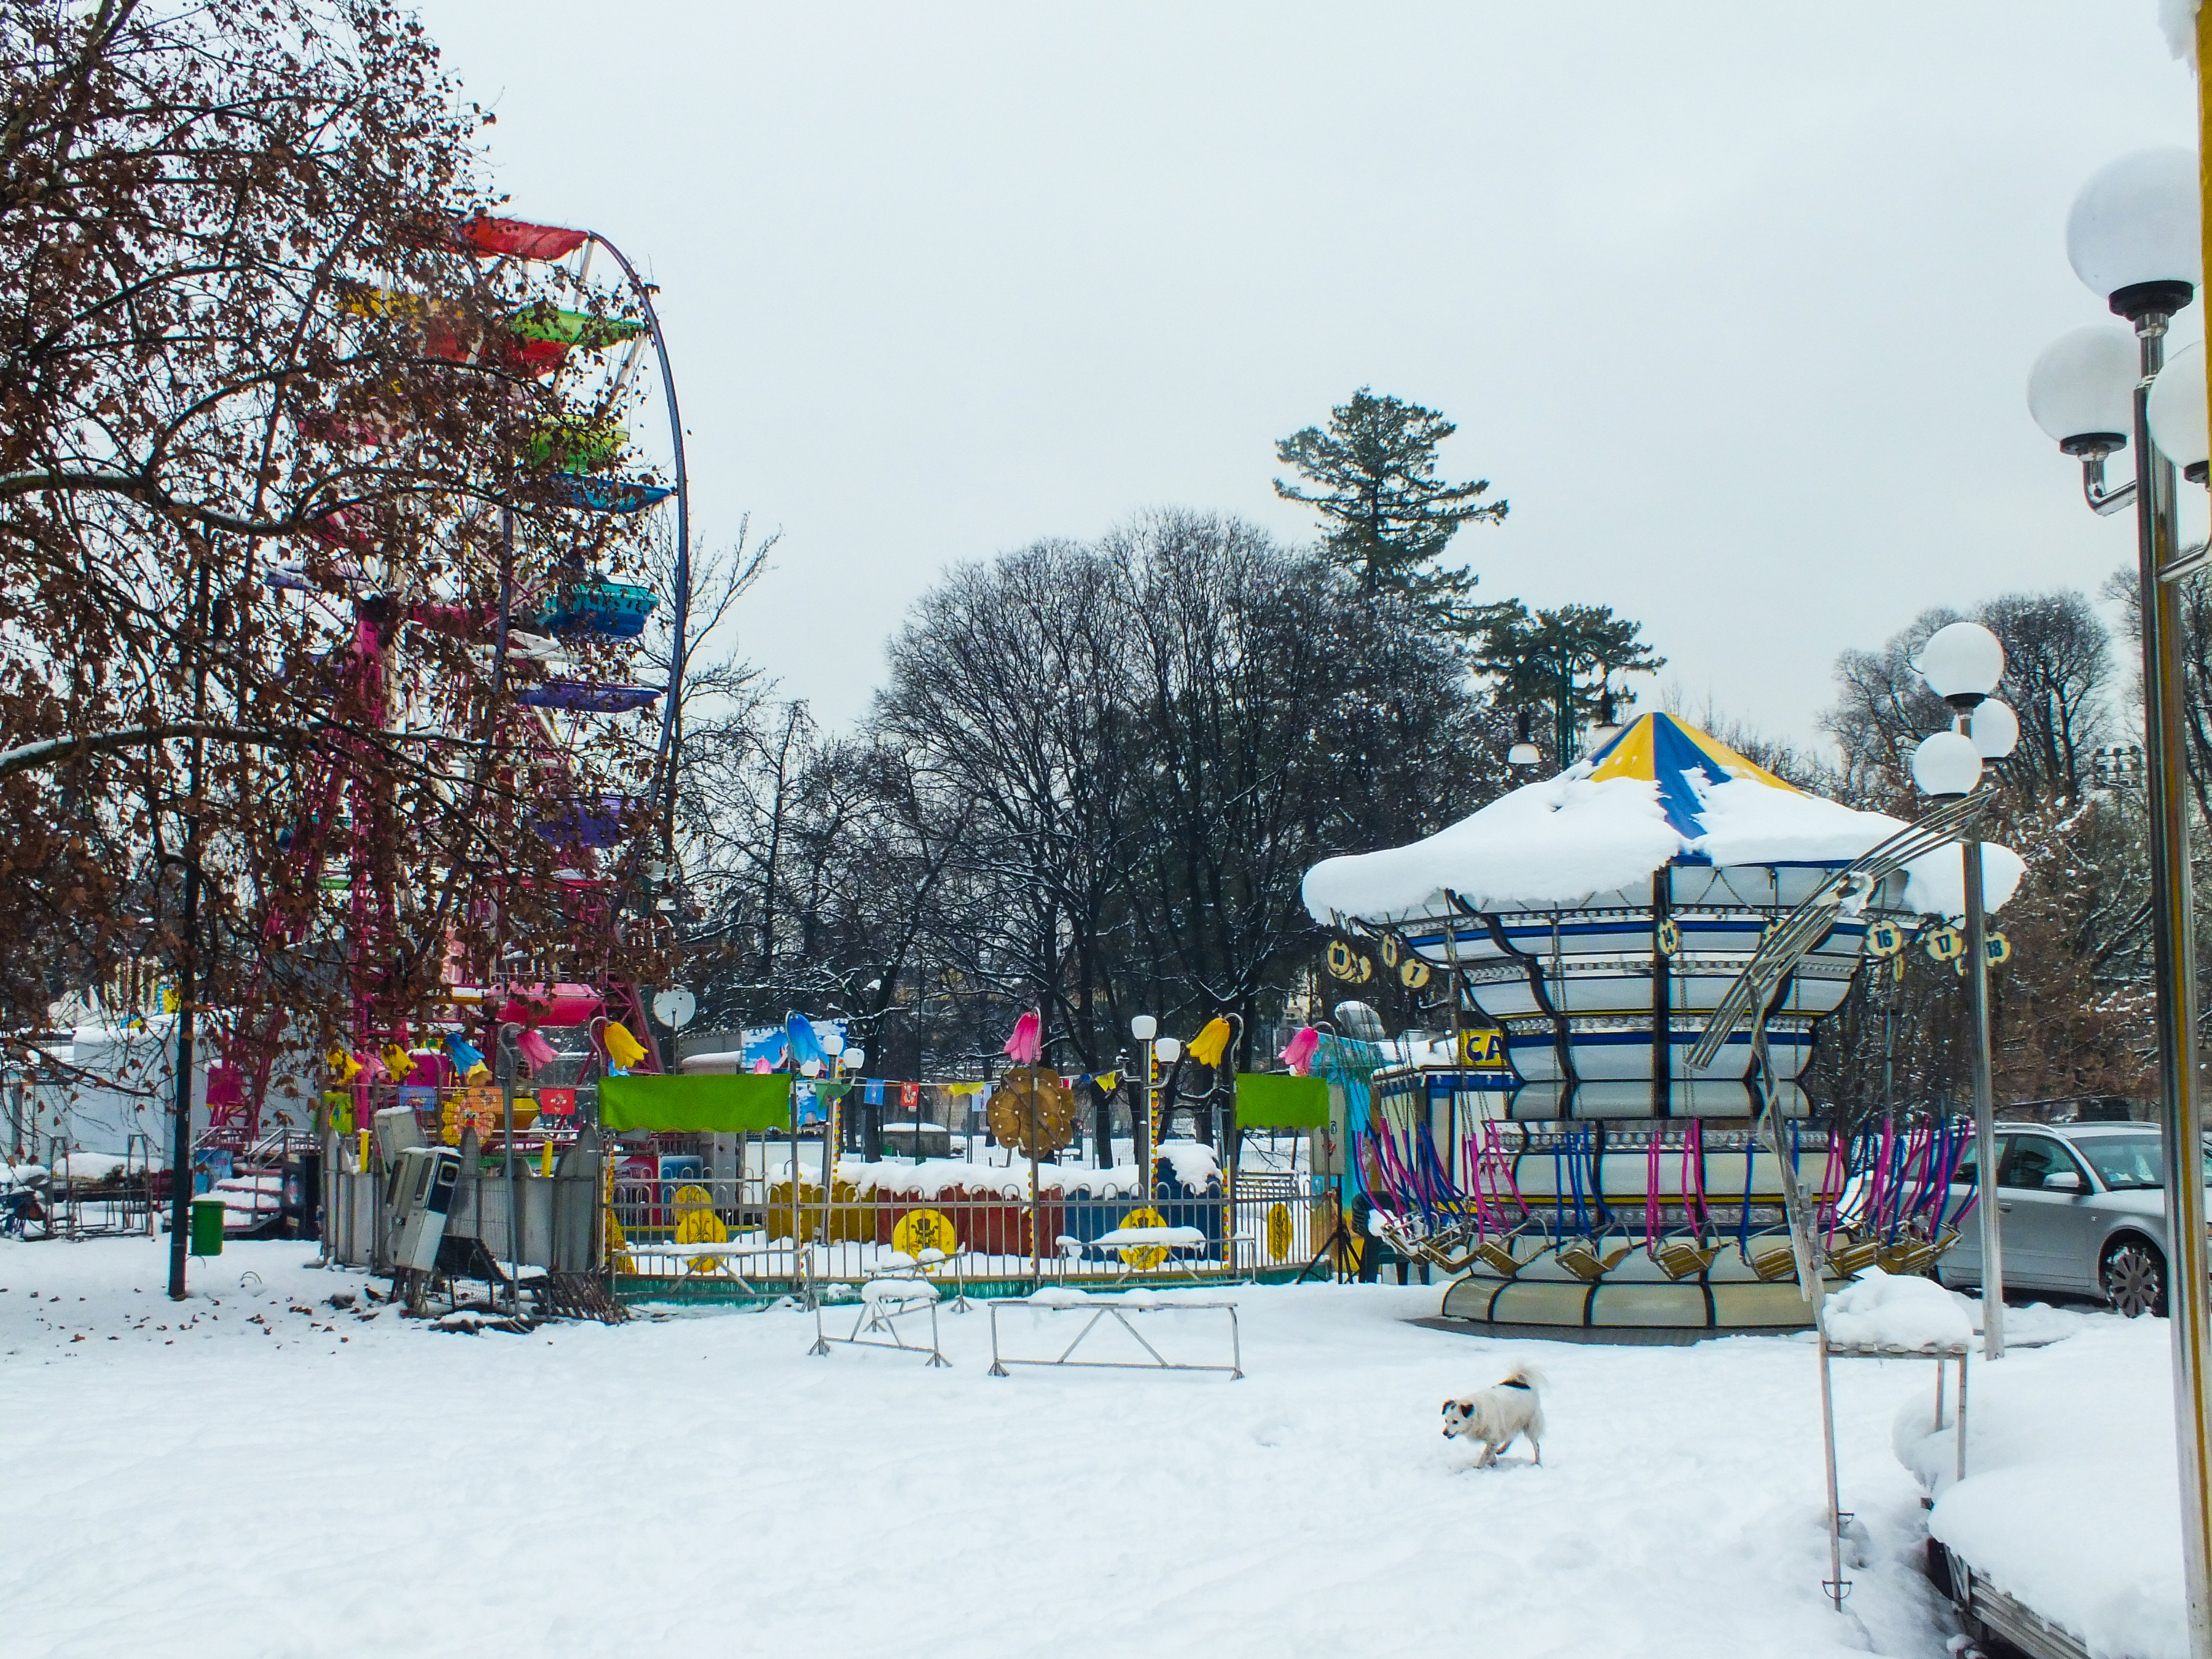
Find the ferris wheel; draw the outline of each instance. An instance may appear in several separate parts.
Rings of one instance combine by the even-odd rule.
[[[451,1024],[519,1018],[532,1025],[619,1022],[643,1031],[644,1007],[612,951],[554,957],[528,937],[501,936],[496,951],[459,945],[448,906],[453,896],[408,890],[395,852],[407,828],[380,762],[386,737],[459,739],[485,757],[471,778],[439,780],[432,807],[467,823],[482,811],[495,757],[507,780],[504,799],[531,803],[528,828],[558,855],[559,906],[577,928],[612,943],[617,927],[668,926],[643,900],[657,861],[646,855],[653,829],[667,822],[676,782],[673,746],[690,599],[690,507],[680,408],[653,289],[623,251],[597,232],[478,216],[453,224],[451,247],[504,319],[495,339],[449,343],[453,358],[489,351],[558,392],[562,416],[533,435],[531,459],[549,466],[551,509],[520,538],[513,511],[498,510],[501,556],[497,592],[409,589],[381,560],[371,538],[334,512],[317,527],[342,591],[281,563],[265,578],[326,641],[316,670],[337,735],[305,773],[279,864],[266,884],[257,990],[230,1018],[208,1086],[209,1144],[243,1148],[258,1139],[275,1060],[291,1023],[272,963],[319,940],[323,977],[342,979],[345,993],[344,1055],[373,1058],[422,1037],[401,964],[432,959],[452,994]],[[672,555],[662,574],[668,605],[654,652],[644,649],[664,593],[601,562],[608,525],[635,532],[643,514],[665,515]],[[623,755],[633,785],[619,793],[586,791],[585,752]],[[490,675],[445,672],[457,652],[490,657]],[[657,1069],[649,1044],[634,1066]]]

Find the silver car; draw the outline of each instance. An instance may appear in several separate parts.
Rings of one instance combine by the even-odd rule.
[[[2099,1297],[2127,1316],[2165,1313],[2168,1258],[2161,1130],[2155,1125],[2131,1122],[1998,1124],[1998,1202],[2004,1286]],[[1949,1287],[1978,1286],[1982,1274],[1978,1218],[1969,1214],[1956,1244],[1937,1261],[1937,1278]],[[1971,1146],[1952,1185],[1949,1213],[1955,1217],[1972,1198],[1978,1174]],[[2212,1188],[2212,1158],[2207,1158],[2204,1176]]]

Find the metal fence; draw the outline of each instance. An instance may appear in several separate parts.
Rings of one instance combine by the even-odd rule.
[[[744,1299],[815,1295],[834,1285],[856,1285],[918,1258],[949,1292],[971,1297],[1020,1294],[1052,1284],[1091,1288],[1296,1279],[1337,1236],[1338,1188],[1301,1172],[1244,1175],[1232,1200],[1224,1191],[1176,1192],[1164,1180],[1151,1195],[1109,1190],[1096,1171],[1046,1169],[1048,1184],[1032,1197],[1024,1165],[1010,1169],[999,1189],[885,1186],[879,1174],[869,1190],[835,1179],[828,1194],[802,1167],[796,1193],[785,1170],[738,1176],[617,1170],[609,1182],[606,1241],[612,1289],[625,1300]]]

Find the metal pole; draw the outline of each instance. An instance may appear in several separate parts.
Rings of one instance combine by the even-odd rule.
[[[1967,978],[1972,1027],[1972,1078],[1978,1154],[1978,1204],[1982,1258],[1984,1357],[1994,1360],[2004,1356],[2003,1285],[1999,1206],[1997,1196],[1984,904],[1982,845],[1977,831],[1970,826],[1961,836]]]
[[[2184,635],[2178,592],[2158,574],[2175,550],[2175,470],[2151,447],[2146,412],[2149,384],[2162,364],[2166,314],[2152,310],[2136,319],[2141,373],[2134,402],[2140,597],[2146,707],[2146,763],[2157,1001],[2168,1218],[2168,1304],[2175,1390],[2187,1620],[2196,1659],[2212,1659],[2212,1392],[2208,1392],[2205,1345],[2212,1331],[2212,1285],[2209,1285],[2203,1142],[2205,1123],[2195,1032],[2195,971],[2185,717]]]
[[[514,1082],[512,1069],[506,1070],[501,1080],[503,1112],[504,1181],[507,1212],[508,1252],[508,1307],[510,1314],[519,1314],[520,1230],[514,1153]],[[503,1039],[507,1027],[501,1027],[499,1034]],[[502,1057],[495,1054],[495,1061]]]
[[[1815,1312],[1816,1341],[1819,1352],[1820,1393],[1824,1425],[1824,1449],[1828,1493],[1828,1525],[1831,1549],[1831,1577],[1825,1586],[1840,1613],[1845,1590],[1841,1568],[1840,1534],[1842,1522],[1830,1356],[1822,1316]]]
[[[204,739],[196,734],[191,740],[184,864],[171,1169],[171,1242],[168,1296],[180,1301],[187,1295],[187,1259],[192,1190],[191,1150],[191,1108],[195,1006],[199,992],[197,959],[200,888],[200,821],[198,806],[203,781]],[[202,553],[192,614],[194,649],[198,655],[194,673],[194,719],[205,719],[208,641],[205,636],[210,593],[212,549]]]

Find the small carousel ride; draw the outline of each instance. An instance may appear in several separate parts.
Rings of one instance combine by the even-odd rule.
[[[1355,984],[1382,965],[1409,988],[1440,981],[1453,1030],[1449,1042],[1397,1053],[1336,1042],[1323,1054],[1344,1100],[1348,1182],[1372,1205],[1371,1231],[1393,1249],[1458,1273],[1443,1311],[1488,1326],[1694,1329],[1802,1327],[1821,1285],[1887,1255],[1893,1266],[1923,1266],[1955,1235],[1934,1192],[1961,1138],[1941,1127],[1880,1154],[1899,1182],[1869,1175],[1869,1155],[1815,1124],[1801,1079],[1820,1021],[1841,1005],[1863,961],[1899,948],[1921,920],[1957,914],[1964,895],[1956,835],[1979,803],[1970,796],[1908,825],[1804,793],[1696,729],[1662,714],[1642,716],[1582,763],[1514,792],[1419,843],[1318,864],[1304,884],[1310,910],[1337,930],[1331,972]],[[2008,851],[1986,849],[1990,905],[2008,897],[2022,866]]]

